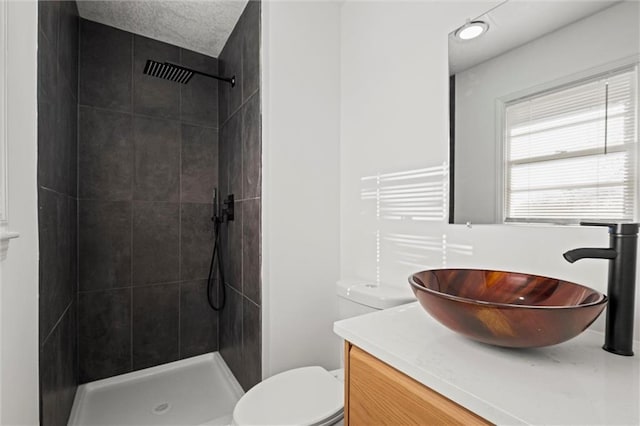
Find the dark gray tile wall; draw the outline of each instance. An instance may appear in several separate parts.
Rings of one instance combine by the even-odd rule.
[[[78,299],[79,303],[78,325],[79,331],[79,358],[83,360],[80,366],[79,373],[81,377],[92,377],[97,370],[105,376],[112,376],[128,372],[132,370],[131,347],[131,334],[130,330],[132,314],[131,298],[132,288],[119,288],[104,291],[81,292]]]
[[[179,119],[180,115],[180,85],[167,80],[156,78],[151,78],[141,73],[134,73],[133,77],[134,85],[134,112],[151,116]],[[134,41],[134,50],[136,54],[134,60],[135,69],[143,69],[147,60],[152,58],[157,61],[177,63],[180,61],[180,48],[143,37],[135,36]]]
[[[108,201],[84,199],[80,204],[78,224],[80,229],[79,248],[80,257],[79,268],[79,288],[80,292],[124,287],[131,282],[131,265],[132,253],[131,246],[132,224],[132,207],[130,202],[124,201]]]
[[[216,80],[208,78],[194,78],[188,85],[184,86],[182,91],[183,97],[183,102],[181,110],[181,120],[188,122],[212,125],[218,127],[218,98],[219,84]],[[183,50],[182,61],[183,65],[215,75],[219,72],[218,60],[210,57]],[[204,92],[208,96],[202,96]]]
[[[141,286],[157,283],[180,281],[179,263],[180,241],[180,207],[178,203],[168,202],[156,202],[134,201],[133,205],[132,256],[132,272],[133,278],[132,282],[134,286]],[[198,253],[202,257],[206,259],[202,254]]]
[[[181,132],[182,140],[181,163],[181,201],[191,203],[206,203],[210,202],[212,192],[217,183],[218,171],[218,129],[189,125],[182,125]]]
[[[79,81],[79,98],[80,104],[116,111],[132,112],[132,61],[133,39],[131,34],[111,27],[81,19]]]
[[[78,14],[75,2],[38,1],[38,58],[38,207],[40,263],[39,267],[40,425],[66,425],[78,384],[77,339],[76,319],[77,311],[76,297],[77,289],[77,154]]]
[[[134,188],[133,195],[135,200],[179,202],[180,180],[180,126],[178,121],[172,121],[165,119],[149,118],[136,115],[134,119],[134,149],[135,153],[134,182]]]
[[[179,305],[180,283],[168,284],[138,287],[133,288],[133,320],[132,337],[133,369],[137,370],[173,361],[179,359],[180,346],[179,325]]]
[[[246,391],[261,380],[261,249],[260,245],[261,223],[261,127],[259,82],[260,78],[259,48],[260,44],[260,15],[261,5],[259,1],[249,1],[220,56],[220,69],[223,74],[236,76],[237,86],[233,88],[223,83],[219,87],[220,135],[219,172],[220,186],[224,196],[232,192],[237,200],[235,221],[228,224],[223,239],[227,304],[220,317],[220,352],[242,386]]]
[[[217,350],[219,318],[206,302],[206,282],[212,247],[211,200],[213,188],[218,186],[218,82],[196,75],[187,86],[147,76],[142,71],[147,59],[176,62],[213,73],[218,71],[218,60],[164,43],[89,21],[80,20],[78,169],[79,173],[79,291],[78,298],[79,382],[87,382]]]
[[[126,200],[132,200],[133,164],[134,160],[133,121],[131,114],[110,111],[81,106],[79,110],[79,197],[85,199]]]
[[[182,356],[187,357],[203,353],[218,345],[218,316],[210,307],[207,302],[207,280],[197,280],[189,282],[182,282],[180,285],[180,310],[182,314],[180,325],[180,329]]]

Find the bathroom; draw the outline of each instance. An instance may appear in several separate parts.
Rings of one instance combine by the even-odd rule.
[[[332,371],[341,365],[341,339],[333,331],[339,317],[335,283],[346,278],[386,284],[410,291],[406,277],[419,270],[448,267],[508,270],[561,278],[607,292],[607,262],[587,259],[570,265],[561,254],[577,247],[607,246],[607,230],[574,226],[448,223],[444,195],[439,220],[385,220],[377,218],[375,201],[362,195],[387,177],[419,175],[426,170],[448,181],[449,137],[448,33],[502,2],[266,2],[249,4],[230,2],[235,11],[229,34],[241,29],[245,46],[233,46],[233,35],[206,59],[219,65],[209,73],[237,77],[240,91],[228,98],[228,83],[195,79],[186,85],[145,76],[137,67],[136,40],[148,40],[125,29],[109,30],[113,39],[129,39],[127,70],[123,50],[110,45],[85,46],[104,69],[94,74],[95,88],[83,87],[83,45],[101,41],[83,37],[85,18],[78,2],[76,18],[69,4],[60,5],[58,19],[44,20],[44,6],[33,2],[3,3],[3,26],[20,44],[5,55],[8,101],[6,111],[8,194],[6,230],[21,234],[11,241],[2,269],[0,424],[64,424],[71,408],[76,385],[217,350],[245,391],[257,382],[293,368],[318,365]],[[205,285],[212,248],[211,193],[213,186],[231,188],[236,200],[234,221],[223,224],[222,258],[228,282],[226,307],[217,315],[207,307]],[[79,237],[53,241],[57,256],[66,256],[68,280],[77,268],[77,281],[47,294],[38,288],[51,273],[38,277],[45,264],[42,227],[49,224],[37,216],[45,201],[71,221],[63,230],[54,222],[55,233],[78,232]],[[78,108],[77,123],[64,130],[79,142],[64,152],[39,152],[38,139],[46,113],[57,114],[66,108]],[[131,139],[118,134],[120,151],[109,157],[93,158],[82,134],[123,128],[87,120],[90,115],[119,116],[132,122]],[[90,330],[81,317],[120,314],[121,327],[108,327],[126,333],[119,344],[101,343],[89,357],[81,351]],[[150,160],[163,162],[162,173],[152,174],[133,149],[137,116],[163,123],[136,130],[155,132],[164,144],[146,147]],[[63,97],[38,93],[39,71],[47,60],[72,70],[51,84],[67,85]],[[93,228],[103,233],[90,241],[125,242],[118,256],[106,260],[98,248],[84,246],[82,235]],[[58,374],[66,361],[78,366],[74,383],[51,377],[58,390],[50,394],[39,383],[48,367]],[[77,335],[78,355],[43,363],[47,343],[74,344],[65,334]],[[233,139],[258,138],[258,153],[243,157],[241,152],[226,151],[227,124]],[[188,152],[188,131],[196,128],[216,135],[218,152],[200,150],[198,135],[193,138],[195,152]],[[160,39],[153,52],[162,61],[196,50]],[[226,114],[245,120],[259,101],[257,133],[245,135]],[[194,321],[185,333],[197,330],[192,347],[182,346],[175,337],[187,321]],[[47,41],[45,30],[59,34],[53,57],[39,57]],[[136,250],[136,223],[147,233],[141,242],[154,247],[153,256]],[[139,273],[168,275],[150,285],[136,280],[136,265],[146,269]],[[124,104],[83,100],[83,89],[100,98],[122,96]],[[77,93],[74,98],[74,50],[64,51],[62,43],[78,46]],[[36,159],[53,156],[56,162],[44,177]],[[136,326],[159,334],[149,341],[135,340]],[[44,396],[53,396],[51,417],[40,417]],[[65,170],[57,165],[78,162],[77,176],[56,174]],[[253,25],[237,27],[239,17],[254,10]],[[78,34],[64,33],[65,17],[77,22]],[[134,109],[143,102],[162,106],[144,113]],[[195,107],[185,119],[183,101],[190,96]],[[90,290],[84,276],[105,279]],[[226,68],[240,57],[260,60]],[[181,64],[206,71],[207,61]],[[103,170],[82,161],[110,161]],[[118,219],[133,229],[120,236]],[[604,331],[604,314],[591,328]],[[181,275],[181,268],[200,271],[198,276]],[[247,166],[257,166],[258,175],[244,175]],[[117,203],[130,206],[109,211],[104,205]],[[186,220],[192,208],[200,213],[192,223]],[[165,135],[179,131],[181,144]],[[149,303],[136,305],[136,292]],[[152,203],[166,207],[137,210]],[[225,183],[221,176],[240,170]],[[242,192],[248,182],[257,192]],[[117,276],[129,285],[107,281]],[[216,122],[205,116],[215,108]],[[90,207],[96,204],[93,215],[82,216]],[[194,252],[181,257],[182,246]],[[135,361],[136,353],[152,359]],[[79,252],[78,265],[69,254]],[[38,194],[61,196],[52,200]],[[78,179],[77,191],[69,180]],[[115,305],[116,293],[124,303]],[[10,145],[16,139],[30,142]],[[245,81],[252,70],[254,81]]]

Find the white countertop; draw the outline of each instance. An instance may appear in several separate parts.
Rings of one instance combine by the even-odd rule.
[[[574,425],[640,425],[640,346],[636,341],[634,348],[636,354],[632,357],[617,356],[601,349],[604,339],[603,334],[588,330],[570,341],[550,347],[534,349],[505,349],[482,344],[463,337],[442,326],[415,302],[398,307],[336,322],[333,329],[339,336],[432,389],[490,421],[497,424]]]

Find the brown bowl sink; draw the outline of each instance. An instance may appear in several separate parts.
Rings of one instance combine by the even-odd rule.
[[[448,328],[472,339],[492,345],[521,348],[540,347],[564,342],[583,332],[600,315],[607,303],[607,296],[584,286],[552,278],[520,273],[486,270],[462,269],[436,269],[416,273],[409,277],[409,282],[422,307],[433,317]]]

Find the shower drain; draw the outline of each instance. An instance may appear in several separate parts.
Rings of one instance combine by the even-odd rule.
[[[157,415],[163,415],[167,413],[170,410],[171,406],[168,402],[164,402],[164,403],[159,404],[153,408],[152,412]]]

